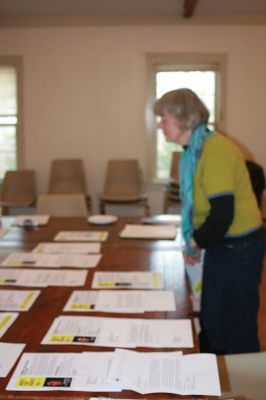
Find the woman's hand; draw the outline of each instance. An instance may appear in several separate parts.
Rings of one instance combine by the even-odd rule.
[[[195,255],[193,255],[193,256],[189,254],[184,251],[183,254],[184,262],[189,265],[193,265],[199,262],[200,262],[201,258],[201,251],[198,247],[194,239],[192,238],[190,241],[190,246],[194,251],[195,249]]]

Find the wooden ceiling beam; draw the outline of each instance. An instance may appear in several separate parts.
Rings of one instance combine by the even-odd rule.
[[[199,0],[183,0],[183,17],[186,18],[191,18],[193,15],[195,11],[197,4]]]

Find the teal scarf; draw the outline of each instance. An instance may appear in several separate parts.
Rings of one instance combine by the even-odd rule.
[[[179,180],[181,200],[181,227],[182,233],[185,243],[185,251],[192,256],[195,254],[195,249],[192,249],[189,244],[193,233],[193,225],[192,221],[193,215],[193,189],[194,177],[199,159],[201,154],[202,148],[207,137],[214,133],[205,126],[207,125],[200,124],[193,129],[187,149],[182,152],[179,168]]]

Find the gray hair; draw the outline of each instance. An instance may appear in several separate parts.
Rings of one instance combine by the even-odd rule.
[[[168,92],[155,102],[154,107],[154,111],[156,115],[162,116],[166,112],[173,114],[180,123],[183,129],[193,129],[197,125],[201,123],[206,124],[208,123],[209,116],[209,112],[205,105],[195,93],[191,90],[186,88],[175,90]]]

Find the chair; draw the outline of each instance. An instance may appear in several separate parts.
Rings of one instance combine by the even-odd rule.
[[[245,400],[265,400],[266,396],[266,387],[265,383],[266,371],[266,352],[262,352],[258,353],[251,353],[231,355],[221,356],[217,357],[222,393],[222,398],[226,399],[231,398]]]
[[[36,179],[34,170],[18,170],[14,171],[7,171],[4,177],[1,191],[0,206],[2,206],[2,214],[10,214],[10,208],[21,207],[30,207],[34,205],[36,200]]]
[[[258,164],[255,162],[250,160],[246,160],[246,164],[249,174],[252,186],[259,208],[261,208],[262,204],[262,196],[263,192],[265,189],[265,176],[263,168]]]
[[[84,194],[45,194],[38,196],[37,204],[37,214],[46,214],[50,215],[54,217],[88,217],[88,210],[86,202],[86,198]]]
[[[56,159],[52,161],[51,166],[48,193],[51,194],[68,194],[81,193],[86,195],[86,199],[89,210],[91,206],[91,199],[87,192],[85,174],[83,163],[81,159]]]
[[[100,210],[102,214],[105,214],[107,204],[136,205],[143,207],[145,215],[149,215],[149,207],[147,198],[143,193],[143,186],[142,173],[139,164],[137,160],[131,159],[133,160],[111,160],[108,162],[104,189],[100,199]]]
[[[178,168],[180,160],[181,153],[177,151],[173,152],[170,173],[170,180],[166,187],[164,198],[164,213],[168,214],[168,208],[173,206],[174,207],[178,207],[179,210],[180,203],[179,180],[179,173]]]

